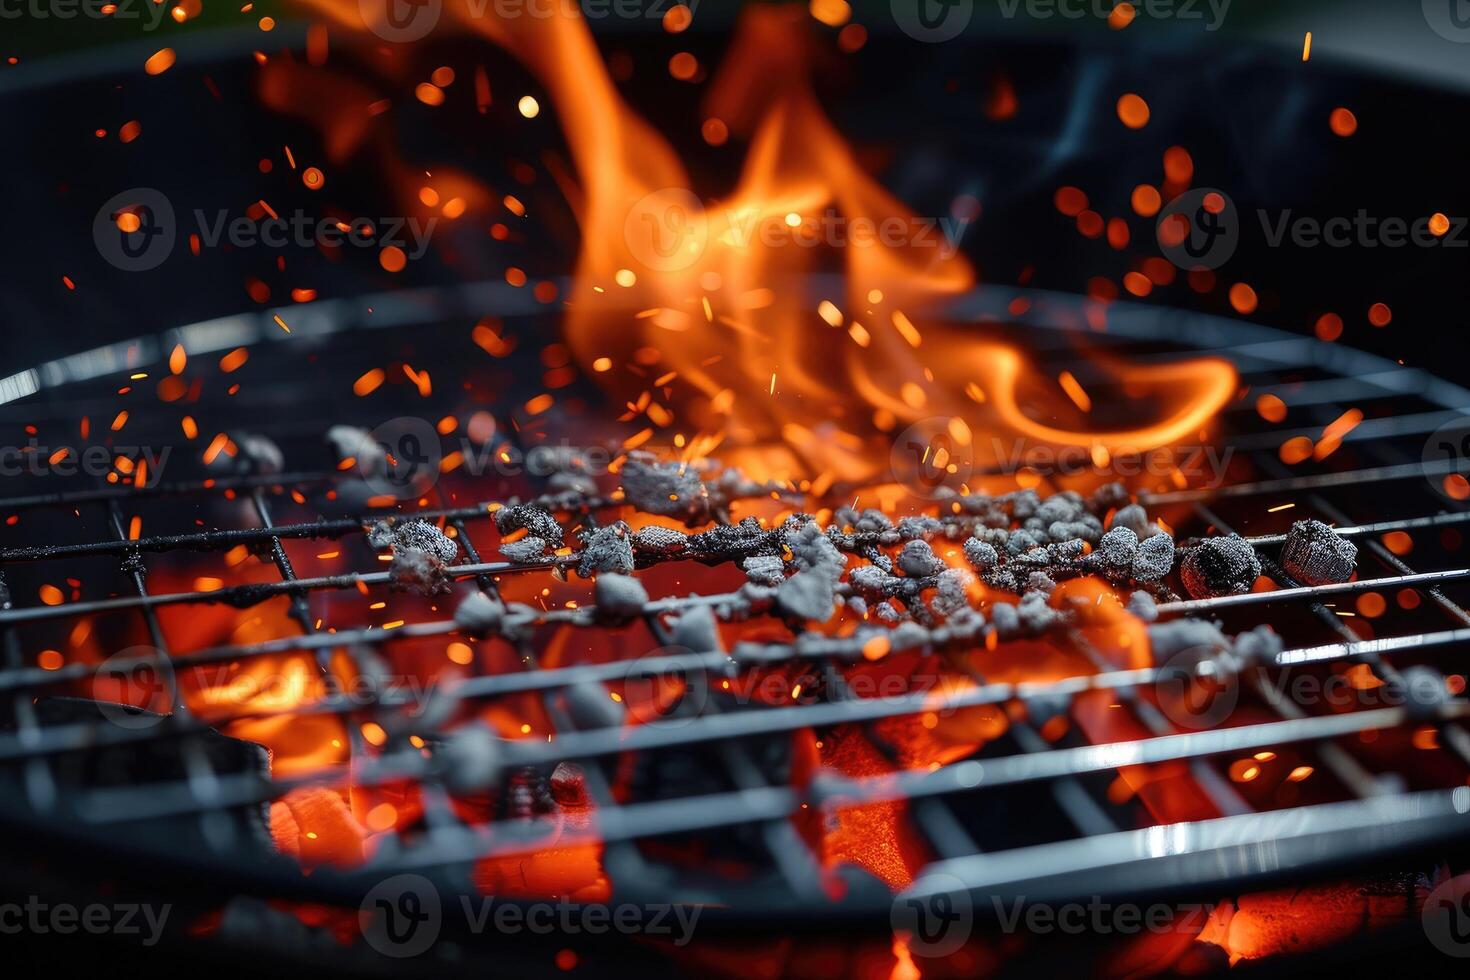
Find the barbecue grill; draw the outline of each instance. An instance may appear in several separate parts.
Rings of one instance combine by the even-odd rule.
[[[1004,923],[1011,904],[1164,903],[1177,915],[1285,887],[1350,898],[1331,945],[1285,943],[1265,965],[1290,971],[1296,951],[1389,963],[1446,950],[1420,921],[1425,892],[1460,870],[1470,805],[1470,707],[1455,654],[1470,637],[1464,545],[1469,390],[1387,356],[1200,311],[1113,300],[1098,331],[1096,296],[988,283],[922,311],[924,318],[1024,348],[1038,377],[1070,376],[1099,406],[1131,396],[1099,363],[1163,364],[1205,354],[1229,361],[1242,389],[1200,441],[1216,471],[1147,480],[1135,499],[1185,547],[1232,532],[1247,538],[1271,587],[1205,599],[1175,594],[1177,575],[1154,597],[1159,622],[1217,620],[1228,637],[1270,624],[1283,648],[1256,662],[1215,647],[1149,665],[1121,664],[1078,624],[1047,634],[1085,666],[1018,680],[990,678],[953,655],[976,639],[925,630],[908,684],[874,698],[854,684],[866,651],[851,638],[782,633],[779,616],[756,615],[738,642],[690,646],[698,609],[736,621],[745,577],[735,563],[636,553],[648,597],[619,612],[599,607],[576,533],[649,518],[592,459],[623,457],[618,405],[566,366],[558,309],[502,279],[365,292],[356,272],[341,273],[342,298],[261,308],[137,335],[20,368],[0,381],[0,429],[32,435],[0,509],[0,805],[9,893],[169,904],[166,955],[214,967],[243,951],[263,964],[394,975],[572,971],[611,976],[664,969],[887,974],[896,956],[935,975],[1059,969],[1108,960],[1108,936],[1024,943]],[[699,909],[697,939],[476,927],[471,910],[487,895],[526,914],[555,894],[559,906]],[[458,544],[446,594],[404,593],[391,555],[370,540],[384,518],[429,520]],[[1281,551],[1293,521],[1320,519],[1359,549],[1356,575],[1347,582],[1307,585],[1284,571]],[[807,838],[837,828],[851,839],[890,826],[873,813],[892,814],[918,870],[897,888],[875,863],[823,868]],[[733,526],[741,514],[839,509],[865,487],[751,482],[697,528]],[[1003,718],[1001,731],[961,757],[914,767],[894,727],[975,715]],[[547,508],[567,532],[568,550],[524,561],[501,559],[497,512],[526,502]],[[455,620],[460,603],[475,592],[534,610],[516,629],[482,636]],[[873,754],[860,774],[813,766],[795,748],[803,732],[822,743],[858,732]],[[387,473],[331,450],[337,426],[372,432],[392,453]],[[1191,959],[1160,957],[1162,968],[1208,970],[1251,952],[1228,948],[1217,916]],[[1109,66],[1085,50],[1059,104],[1096,102]],[[1062,130],[1029,135],[1005,165],[1022,172],[1072,139]],[[503,465],[549,444],[585,469]],[[962,534],[974,527],[937,498],[905,503]],[[37,945],[36,958],[151,955],[112,941],[80,954]],[[104,465],[67,480],[52,471],[106,442]],[[897,170],[922,195],[934,162],[920,151]],[[562,885],[586,860],[595,849],[600,880],[572,895]],[[842,286],[817,274],[802,282],[809,310]],[[259,750],[291,725],[307,726],[313,744]],[[1062,483],[1078,473],[1028,463],[1021,477]],[[1089,697],[1111,716],[1083,726],[1077,706]],[[1270,397],[1292,406],[1288,429],[1261,404]],[[119,388],[158,393],[117,412]],[[487,716],[523,726],[519,737],[487,728]],[[280,447],[280,463],[250,446],[250,435]],[[351,807],[312,793],[350,786]],[[518,424],[474,422],[476,404]],[[936,689],[934,677],[960,671],[967,683]],[[792,944],[762,961],[774,933]],[[775,677],[778,697],[748,693]]]
[[[1281,392],[1330,423],[1347,405],[1392,404],[1396,410],[1345,435],[1342,463],[1288,476],[1249,404],[1230,412],[1230,441],[1258,477],[1216,487],[1144,494],[1151,513],[1180,513],[1178,532],[1246,530],[1279,591],[1160,603],[1161,617],[1216,615],[1231,624],[1270,621],[1288,642],[1272,663],[1240,674],[1241,696],[1274,715],[1268,720],[1182,729],[1158,708],[1162,666],[1025,684],[977,683],[952,706],[1027,703],[1107,689],[1147,732],[1143,740],[1051,745],[1024,721],[979,757],[934,769],[859,780],[819,774],[804,788],[773,782],[747,747],[804,728],[826,730],[933,710],[925,694],[867,700],[845,697],[835,683],[817,701],[770,708],[734,701],[672,724],[580,730],[566,714],[566,693],[579,685],[672,675],[736,677],[750,669],[793,663],[833,683],[842,651],[756,643],[724,651],[665,649],[643,659],[540,668],[531,632],[518,647],[523,671],[488,674],[481,659],[425,706],[387,686],[340,693],[288,711],[342,717],[355,740],[380,732],[382,755],[352,764],[359,787],[416,780],[426,796],[421,831],[357,869],[320,867],[307,879],[223,816],[268,803],[323,777],[274,778],[210,748],[210,726],[179,709],[167,718],[39,717],[35,699],[102,676],[174,696],[170,673],[302,651],[328,666],[331,651],[347,650],[364,677],[380,672],[395,646],[458,634],[449,609],[397,629],[331,615],[334,593],[387,595],[389,572],[369,564],[325,575],[297,573],[292,547],[360,544],[373,516],[307,517],[326,489],[353,477],[325,465],[286,473],[167,479],[155,484],[20,495],[2,501],[16,538],[32,527],[42,540],[0,550],[6,578],[4,684],[12,727],[0,743],[7,769],[7,820],[68,850],[126,838],[136,859],[167,881],[208,880],[208,892],[355,903],[394,874],[428,875],[450,899],[477,858],[525,851],[555,829],[549,815],[508,817],[479,828],[467,826],[447,800],[461,760],[449,765],[456,704],[534,693],[558,725],[555,740],[515,742],[506,770],[579,762],[590,777],[612,755],[693,752],[709,767],[710,791],[635,802],[598,801],[597,831],[617,864],[619,900],[718,903],[720,926],[779,920],[789,925],[889,914],[887,890],[855,887],[838,903],[812,896],[817,876],[784,822],[804,806],[903,798],[934,857],[907,894],[920,897],[959,891],[1039,901],[1102,895],[1235,893],[1261,883],[1380,865],[1385,857],[1455,840],[1467,818],[1465,704],[1457,698],[1426,714],[1393,702],[1363,711],[1321,713],[1298,706],[1270,681],[1298,665],[1356,664],[1387,680],[1411,662],[1455,670],[1448,656],[1470,633],[1464,610],[1447,592],[1470,574],[1449,554],[1425,572],[1381,544],[1386,533],[1453,533],[1470,515],[1447,507],[1434,482],[1466,467],[1460,457],[1427,464],[1413,456],[1426,434],[1456,420],[1464,389],[1369,355],[1235,322],[1188,314],[1188,336],[1232,361],[1257,393]],[[37,368],[30,381],[66,405],[83,404],[117,375],[157,370],[180,339],[215,334],[247,350],[268,378],[307,343],[328,364],[349,356],[362,328],[337,306],[279,310],[294,329],[290,343],[275,338],[274,312],[185,327]],[[1199,822],[1140,827],[1137,803],[1098,797],[1098,778],[1120,766],[1183,761],[1221,817]],[[173,652],[161,618],[172,607],[252,607],[285,596],[301,635]],[[494,501],[428,497],[405,510],[453,527],[466,552],[451,576],[492,593],[510,577],[552,577],[576,558],[516,564],[482,554]],[[1332,522],[1362,549],[1358,578],[1342,585],[1300,586],[1276,564],[1284,524],[1307,513]],[[45,670],[28,635],[108,615],[141,619],[153,649]],[[377,326],[423,338],[452,324],[506,287],[493,285],[371,298]],[[1333,784],[1295,806],[1264,806],[1227,777],[1229,763],[1261,751],[1288,754]],[[243,545],[275,566],[279,580],[210,588],[158,587],[152,569],[179,557],[218,555]],[[639,842],[747,828],[748,867],[728,876],[647,856]],[[1064,340],[1080,301],[1032,292],[1033,308],[1012,327],[1029,330],[1046,365],[1092,380]],[[1115,310],[1107,344],[1135,357],[1163,357],[1185,314],[1132,306]],[[113,568],[118,593],[49,605],[25,601],[32,583],[83,563]],[[142,786],[73,784],[89,759],[142,759],[161,742],[181,767]],[[1362,595],[1422,594],[1423,608],[1385,612],[1368,639],[1337,614]],[[321,415],[308,411],[257,427],[287,448],[309,444],[323,460]],[[1394,756],[1425,725],[1437,732],[1438,786]],[[605,495],[547,497],[565,517],[612,519],[629,505]],[[191,530],[147,519],[140,534],[128,533],[135,513],[211,514],[226,506],[233,526]],[[956,303],[948,315],[982,323],[1008,308],[1009,291],[989,289]],[[657,645],[670,643],[662,617],[704,600],[673,595],[652,597],[641,612]],[[1044,822],[1043,839],[1014,843],[982,816],[996,811]],[[542,619],[597,630],[587,608],[547,610]],[[140,413],[130,421],[141,444],[173,438]],[[220,939],[250,943],[249,928],[227,915]],[[1385,756],[1361,740],[1369,730],[1397,748]],[[1358,521],[1354,493],[1378,502]],[[1262,504],[1294,503],[1280,518]]]

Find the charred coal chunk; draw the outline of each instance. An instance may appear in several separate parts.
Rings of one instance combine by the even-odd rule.
[[[1129,504],[1118,509],[1113,515],[1109,525],[1109,530],[1123,526],[1134,532],[1141,540],[1146,539],[1159,532],[1157,525],[1150,521],[1144,508],[1137,504]]]
[[[897,527],[900,538],[905,541],[911,541],[919,539],[927,539],[942,533],[944,529],[943,523],[934,517],[925,515],[901,517]]]
[[[434,524],[421,519],[401,521],[391,519],[379,522],[368,531],[369,542],[376,548],[391,548],[393,552],[390,574],[392,589],[427,595],[443,594],[449,591],[451,582],[447,570],[459,553],[459,545]]]
[[[898,561],[899,568],[910,577],[926,577],[935,576],[944,571],[947,566],[934,552],[932,548],[926,541],[915,539],[908,542],[899,554]]]
[[[738,523],[718,526],[689,537],[688,544],[691,555],[704,562],[721,562],[762,555],[782,556],[783,550],[781,529],[765,529],[753,518],[746,518]]]
[[[1251,545],[1241,537],[1233,534],[1227,537],[1210,538],[1187,553],[1181,565],[1181,574],[1185,588],[1193,598],[1202,599],[1248,592],[1261,573],[1261,565]]]
[[[1282,566],[1292,576],[1303,583],[1314,586],[1345,582],[1350,579],[1356,567],[1357,549],[1351,542],[1339,536],[1333,528],[1318,520],[1311,519],[1294,522],[1281,551]]]
[[[646,555],[663,557],[677,555],[688,547],[688,535],[676,530],[658,525],[649,525],[637,530],[633,536],[633,547],[640,556]]]
[[[498,509],[494,517],[497,529],[504,536],[524,529],[529,537],[539,538],[552,548],[561,547],[564,539],[562,528],[553,515],[544,509],[528,504],[518,504]]]
[[[1126,507],[1130,502],[1130,495],[1127,489],[1122,483],[1114,481],[1099,487],[1092,495],[1088,503],[1089,507],[1094,514],[1105,515],[1108,511]]]

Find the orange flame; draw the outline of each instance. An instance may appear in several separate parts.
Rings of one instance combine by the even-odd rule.
[[[728,197],[702,200],[673,148],[621,100],[576,5],[560,5],[547,17],[477,18],[452,1],[444,10],[520,58],[547,88],[565,130],[581,187],[565,187],[581,222],[582,244],[566,321],[567,340],[580,362],[621,399],[635,404],[649,385],[640,371],[625,371],[641,348],[657,349],[661,373],[676,372],[679,382],[672,411],[649,412],[654,426],[724,438],[732,447],[761,446],[764,475],[871,478],[874,444],[883,434],[927,417],[962,417],[972,432],[1024,439],[1053,448],[1083,446],[1096,458],[1151,450],[1195,435],[1235,391],[1235,371],[1224,361],[1205,359],[1154,367],[1115,365],[1109,370],[1158,416],[1146,424],[1090,431],[1062,392],[1031,383],[1022,354],[999,342],[977,339],[974,329],[919,322],[927,308],[976,284],[974,272],[936,221],[921,219],[874,180],[822,110],[809,76],[820,57],[803,4],[749,5],[705,100],[704,116],[750,142],[743,172]],[[342,19],[353,20],[358,10],[337,0],[309,0]],[[994,466],[1003,460],[978,443],[969,448],[976,466]],[[839,283],[828,297],[811,295],[823,272]],[[783,442],[789,453],[768,451]]]

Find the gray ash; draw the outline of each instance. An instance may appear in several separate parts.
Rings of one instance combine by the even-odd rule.
[[[476,591],[463,600],[455,611],[454,620],[458,628],[473,635],[486,636],[498,634],[506,614],[506,608],[500,600],[482,592]]]
[[[905,574],[912,577],[934,576],[945,570],[946,565],[934,552],[931,546],[925,540],[910,540],[903,548],[898,557],[898,565]]]
[[[608,572],[597,577],[594,593],[594,599],[598,619],[605,622],[623,622],[640,616],[649,599],[648,593],[640,581],[630,575]]]
[[[631,574],[635,566],[631,530],[625,522],[619,521],[610,525],[581,532],[582,547],[576,573],[585,578],[591,578],[601,573]]]
[[[624,494],[629,503],[645,512],[682,519],[692,526],[708,520],[715,510],[728,502],[729,497],[717,489],[717,484],[706,483],[701,477],[699,469],[689,463],[662,461],[647,451],[635,451],[628,456],[621,469],[621,481]]]

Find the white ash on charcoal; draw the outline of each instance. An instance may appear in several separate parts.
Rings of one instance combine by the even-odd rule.
[[[624,723],[626,711],[622,703],[613,701],[610,697],[608,688],[602,682],[593,680],[581,680],[564,687],[563,698],[567,713],[576,729],[583,731],[619,727]]]
[[[497,529],[503,537],[521,531],[526,531],[526,537],[510,542],[502,542],[498,549],[501,555],[514,562],[531,562],[541,558],[562,545],[564,541],[564,533],[560,524],[549,511],[531,504],[515,504],[498,509],[494,516]]]
[[[1118,509],[1113,515],[1108,525],[1109,530],[1121,527],[1126,528],[1134,532],[1141,541],[1162,533],[1161,529],[1154,523],[1150,521],[1144,508],[1140,504],[1132,503]]]
[[[1040,592],[1030,592],[1023,595],[1017,604],[995,603],[990,610],[990,621],[1001,640],[1041,636],[1069,622],[1071,614],[1051,606],[1046,595]]]
[[[642,583],[631,575],[608,572],[597,576],[594,588],[594,599],[596,615],[599,622],[606,624],[617,624],[629,621],[641,615],[650,598]]]
[[[906,576],[918,578],[936,576],[948,566],[936,555],[928,542],[921,539],[907,541],[899,555],[897,561],[899,567]]]
[[[1077,539],[1095,544],[1104,529],[1099,516],[1115,505],[1119,492],[1123,503],[1127,502],[1127,493],[1111,483],[1087,499],[1073,491],[1062,491],[1043,500],[1034,489],[1022,490],[996,497],[980,494],[956,496],[954,500],[962,513],[971,515],[982,527],[1008,531],[1014,524],[1019,532],[1026,532],[1034,545]]]
[[[574,451],[551,450],[550,455],[553,469],[547,480],[547,487],[554,494],[574,494],[586,497],[592,497],[598,494],[597,482],[593,479],[590,462],[582,455]],[[542,454],[546,452],[544,447],[532,448],[531,453]]]
[[[1181,563],[1181,578],[1186,589],[1196,600],[1247,593],[1261,574],[1261,565],[1251,544],[1239,536],[1233,534],[1228,536],[1208,538],[1196,547],[1187,550]]]
[[[945,617],[952,617],[969,608],[969,590],[974,581],[974,575],[963,569],[947,567],[937,575],[935,585],[936,594],[931,603],[931,607],[935,613]]]
[[[391,588],[426,595],[436,595],[450,592],[451,580],[447,570],[459,555],[459,545],[434,524],[421,519],[406,520],[388,519],[377,523],[367,532],[370,543],[378,549],[392,549],[392,560],[389,570]]]
[[[792,555],[791,564],[797,571],[777,587],[777,607],[781,613],[793,619],[824,622],[831,618],[837,604],[837,589],[847,560],[818,524],[809,521],[795,525],[787,521],[785,541]]]
[[[442,775],[447,786],[456,793],[471,793],[485,790],[499,781],[504,756],[501,738],[483,722],[475,721],[462,726],[450,732],[441,749],[434,754],[434,760],[442,769]]]
[[[773,587],[779,586],[785,578],[785,563],[779,556],[761,555],[744,559],[741,564],[749,580],[755,584]]]
[[[369,476],[381,476],[387,472],[389,463],[386,450],[368,431],[357,427],[342,425],[335,425],[328,429],[325,438],[332,448],[339,464],[352,460],[360,473]]]
[[[285,467],[284,455],[277,445],[267,437],[247,432],[236,432],[229,435],[237,450],[233,457],[221,452],[207,465],[212,473],[229,473],[250,476],[270,476],[282,473]]]
[[[590,579],[603,573],[614,573],[626,576],[633,572],[635,565],[631,529],[624,521],[618,521],[606,526],[586,529],[578,534],[582,544],[577,570],[579,576]]]
[[[1105,578],[1114,582],[1157,583],[1171,571],[1175,560],[1175,548],[1173,540],[1169,535],[1158,532],[1140,541],[1139,535],[1130,527],[1118,526],[1106,532],[1100,540],[1097,549],[1085,564],[1097,566]]]
[[[750,480],[738,469],[726,468],[708,480],[702,475],[714,465],[659,460],[653,453],[641,450],[630,453],[620,471],[621,483],[625,497],[630,504],[648,513],[681,519],[691,526],[703,523],[726,510],[732,500],[781,493],[786,489],[778,483],[757,483]]]
[[[620,474],[623,491],[628,502],[638,509],[649,513],[684,518],[692,524],[707,518],[709,513],[708,492],[698,470],[689,464],[663,461],[647,451],[634,451],[624,463]]]
[[[1308,519],[1293,523],[1281,551],[1281,563],[1286,572],[1302,583],[1313,586],[1347,582],[1356,569],[1357,549],[1353,543],[1339,536],[1333,528],[1318,520]]]
[[[682,647],[694,652],[702,653],[721,652],[724,648],[719,631],[718,622],[712,610],[707,606],[697,606],[682,613],[674,623],[671,636],[672,645]]]
[[[939,616],[949,616],[969,606],[968,589],[975,579],[967,570],[951,568],[940,559],[925,540],[908,541],[900,555],[897,568],[905,574],[895,575],[877,564],[857,566],[849,575],[848,586],[852,596],[850,604],[859,614],[871,604],[874,612],[882,619],[896,618],[897,611],[888,601],[893,600],[903,605],[914,616],[925,622],[931,620],[930,612]],[[927,608],[923,602],[923,592],[933,589],[937,594]]]
[[[1021,594],[1033,591],[1050,592],[1057,581],[1082,575],[1099,575],[1115,585],[1155,586],[1171,571],[1175,558],[1174,541],[1149,521],[1141,506],[1128,503],[1126,492],[1118,484],[1108,484],[1088,498],[1066,490],[1043,500],[1033,491],[1019,491],[999,497],[976,495],[959,498],[962,508],[979,518],[962,546],[968,561],[988,587]],[[1116,510],[1106,533],[1098,515]],[[1094,551],[1083,556],[1088,544]]]
[[[506,607],[499,599],[477,590],[465,598],[456,609],[454,616],[455,623],[460,630],[479,636],[498,635],[506,614]]]
[[[1213,661],[1233,674],[1249,666],[1269,665],[1284,647],[1282,640],[1269,626],[1262,625],[1234,636],[1225,635],[1217,624],[1195,619],[1181,619],[1150,624],[1146,629],[1155,666],[1190,673],[1205,661]]]
[[[1126,608],[1128,612],[1146,623],[1151,623],[1157,621],[1159,614],[1156,601],[1151,594],[1143,590],[1136,590],[1130,594],[1126,604]]]
[[[498,598],[476,590],[462,600],[455,611],[454,620],[458,629],[472,636],[485,638],[500,637],[514,642],[525,637],[540,618],[542,611],[523,603],[506,603]]]

